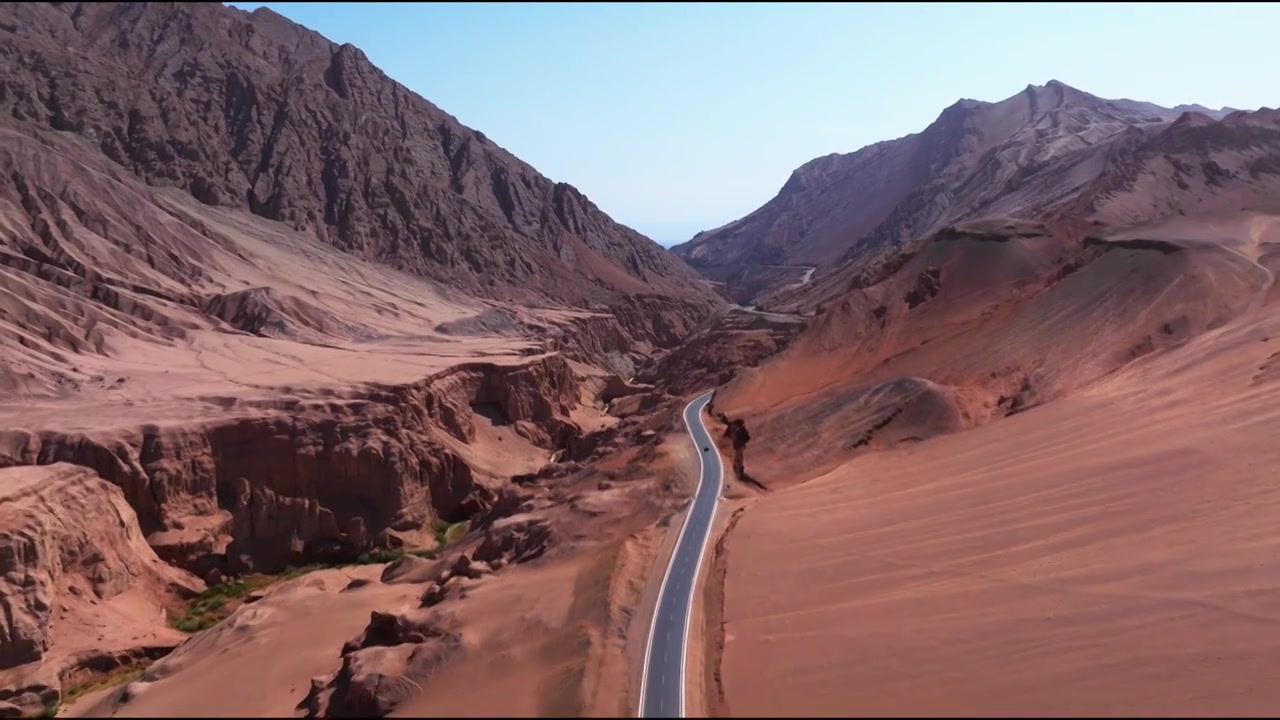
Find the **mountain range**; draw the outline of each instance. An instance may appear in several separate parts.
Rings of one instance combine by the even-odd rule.
[[[305,232],[344,252],[441,282],[477,296],[518,303],[553,301],[583,307],[618,305],[618,317],[641,337],[674,339],[664,324],[656,329],[651,317],[670,316],[677,327],[704,317],[716,301],[687,267],[645,236],[610,219],[575,187],[553,181],[374,67],[357,47],[333,43],[264,7],[249,13],[215,2],[126,4],[20,3],[5,7],[0,110],[16,124],[75,134],[89,147],[154,186],[175,186],[207,206],[241,209]]]
[[[960,99],[921,132],[804,163],[762,208],[667,251],[385,74],[364,55],[263,8],[248,13],[219,3],[50,3],[0,6],[0,716],[631,716],[646,682],[650,616],[669,578],[689,581],[687,656],[651,658],[689,679],[689,715],[993,714],[1264,714],[1278,702],[1265,661],[1273,643],[1275,445],[1280,409],[1280,112],[1108,100],[1051,80],[994,103]],[[665,548],[688,541],[682,513],[713,452],[725,457],[716,519],[700,538],[707,563],[668,571]],[[707,394],[709,444],[690,445],[691,400]]]
[[[730,298],[745,303],[767,299],[773,291],[792,295],[803,267],[816,267],[815,284],[848,277],[905,243],[958,222],[1004,216],[1040,221],[1057,218],[1096,219],[1114,226],[1136,225],[1171,214],[1253,206],[1275,196],[1280,128],[1275,110],[1245,111],[1184,106],[1170,109],[1131,100],[1105,100],[1053,80],[994,103],[960,99],[921,132],[871,145],[852,153],[826,155],[797,168],[775,197],[752,214],[673,247],[672,251],[709,277],[723,283]]]

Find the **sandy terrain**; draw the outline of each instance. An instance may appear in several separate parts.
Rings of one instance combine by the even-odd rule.
[[[764,496],[747,510],[728,539],[721,713],[759,715],[1270,715],[1279,699],[1266,660],[1280,648],[1280,635],[1272,631],[1279,616],[1280,544],[1273,540],[1280,504],[1275,485],[1280,417],[1280,322],[1267,277],[1243,296],[1245,316],[1134,360],[1114,373],[1036,407],[979,427],[861,455],[812,481]],[[1247,216],[1212,225],[1183,223],[1166,226],[1164,237],[1212,236],[1247,264],[1274,270],[1275,221]],[[1160,303],[1204,303],[1204,294],[1178,294],[1176,282]]]
[[[376,581],[382,566],[368,566],[357,568],[319,571],[278,586],[263,600],[247,605],[222,624],[194,638],[148,671],[139,682],[129,684],[129,702],[114,711],[117,717],[168,717],[193,714],[247,717],[290,716],[308,688],[311,678],[333,669],[337,650],[367,624],[370,610],[392,608],[418,594],[421,588],[411,585],[384,585]],[[71,715],[106,717],[116,700],[109,696],[100,707],[72,709]],[[369,585],[346,593],[340,592],[356,576],[375,581]]]
[[[384,584],[378,581],[383,565],[316,572],[292,581],[187,644],[128,687],[129,700],[121,705],[111,695],[72,709],[68,716],[96,717],[160,717],[210,715],[229,717],[285,717],[297,714],[295,707],[306,694],[312,678],[337,670],[339,648],[366,627],[371,611],[397,611],[416,606],[422,584]],[[586,654],[576,643],[583,630],[574,622],[585,619],[584,608],[575,609],[575,584],[598,587],[602,578],[580,576],[590,571],[578,558],[540,568],[516,568],[501,579],[478,584],[448,611],[463,629],[463,652],[422,687],[422,693],[398,708],[393,715],[409,717],[445,717],[498,715],[535,716],[576,712]],[[371,581],[363,587],[342,591],[356,577]],[[225,688],[241,688],[241,692],[228,693]]]
[[[499,306],[425,279],[347,255],[300,231],[238,210],[205,206],[177,189],[147,186],[64,132],[0,127],[0,155],[10,169],[0,205],[0,487],[28,486],[29,465],[63,460],[78,464],[76,483],[121,490],[136,513],[124,524],[139,556],[173,574],[170,583],[201,591],[209,566],[224,573],[235,556],[249,559],[256,571],[274,573],[334,541],[348,549],[393,543],[431,546],[430,522],[458,520],[492,506],[522,476],[521,499],[554,533],[549,555],[488,580],[451,608],[464,647],[404,713],[582,714],[621,714],[627,698],[629,622],[663,532],[649,527],[676,505],[683,486],[654,447],[669,419],[663,394],[624,381],[651,348],[627,334],[610,313],[559,308]],[[292,714],[315,676],[338,671],[340,647],[366,627],[371,613],[414,604],[426,586],[371,586],[341,594],[345,574],[371,572],[364,568],[310,575],[274,600],[247,605],[234,620],[196,637],[149,670],[117,715]],[[34,708],[92,677],[61,672],[59,663],[87,651],[162,654],[183,640],[162,610],[182,606],[163,583],[127,573],[127,562],[104,597],[74,595],[55,566],[41,599],[52,619],[22,610],[17,644],[53,622],[35,655],[7,658],[0,688],[35,691]],[[36,531],[51,556],[75,557],[78,535]],[[114,694],[96,691],[75,705],[76,713],[116,706]],[[89,523],[82,530],[115,549],[114,523]],[[159,563],[157,552],[196,575]],[[4,508],[29,512],[7,494]],[[290,647],[289,662],[277,662],[280,647]],[[652,438],[642,462],[634,454]],[[553,477],[533,477],[551,465]]]
[[[1053,82],[997,103],[958,102],[921,134],[806,164],[767,207],[692,244],[709,275],[743,303],[762,294],[770,311],[731,310],[682,262],[381,73],[358,48],[332,43],[265,8],[249,14],[215,4],[12,4],[0,10],[7,92],[0,99],[0,402],[0,716],[58,710],[67,716],[607,716],[633,713],[650,612],[694,474],[678,398],[732,379],[716,398],[717,439],[735,467],[695,623],[706,636],[690,650],[689,709],[739,714],[1265,712],[1273,699],[1260,658],[1279,646],[1268,526],[1276,464],[1265,449],[1280,427],[1279,221],[1266,213],[1277,188],[1276,111],[1198,116],[1111,103]],[[784,260],[810,268],[801,281],[776,265]]]
[[[128,716],[263,715],[310,715],[625,714],[637,610],[665,530],[655,523],[674,514],[684,493],[680,449],[668,456],[677,389],[630,382],[657,350],[674,348],[722,304],[688,267],[636,232],[615,223],[572,186],[550,180],[375,69],[357,48],[336,45],[272,12],[147,4],[6,6],[4,122],[0,122],[0,483],[0,518],[7,548],[0,612],[0,714],[48,712],[87,688],[146,672],[122,689],[92,692],[63,712]],[[438,534],[446,537],[448,570],[404,584],[381,583],[369,556],[430,554]],[[249,600],[229,581],[275,582],[300,568],[325,567]],[[742,351],[756,360],[773,346],[761,336]]]
[[[457,630],[461,647],[390,714],[403,717],[510,716],[618,716],[627,714],[633,664],[647,627],[648,605],[657,589],[650,572],[667,537],[666,526],[653,524],[661,516],[673,517],[690,481],[684,469],[692,458],[682,429],[672,427],[644,462],[636,463],[636,448],[607,459],[583,476],[544,482],[558,501],[536,500],[533,512],[552,528],[556,542],[545,556],[459,585],[454,594],[429,610],[440,624]],[[426,573],[406,582],[384,583],[379,579],[386,566],[374,565],[317,571],[272,587],[265,598],[244,606],[218,626],[195,636],[127,686],[90,693],[60,713],[68,717],[153,717],[219,714],[232,717],[294,716],[314,677],[326,677],[340,668],[339,648],[363,631],[373,612],[410,613],[429,584]],[[476,553],[475,538],[436,561],[420,561],[424,568],[450,566],[458,553]],[[359,588],[345,589],[355,578],[369,581]]]

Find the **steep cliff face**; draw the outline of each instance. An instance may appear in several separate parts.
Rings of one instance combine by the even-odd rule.
[[[384,75],[355,47],[334,43],[264,8],[249,14],[217,3],[30,3],[6,5],[0,12],[0,109],[13,119],[73,133],[151,184],[180,187],[204,204],[245,209],[314,234],[339,249],[502,301],[620,305],[629,331],[666,343],[683,322],[705,315],[716,300],[684,264],[636,232],[615,223],[572,186],[551,181],[477,132]],[[652,303],[645,296],[661,297],[662,312],[674,312],[673,329],[648,317]]]
[[[12,467],[0,470],[0,689],[0,699],[28,709],[39,708],[57,697],[58,675],[78,664],[86,653],[111,653],[146,646],[168,649],[179,643],[181,635],[154,621],[162,612],[159,600],[170,591],[192,593],[201,585],[195,578],[162,562],[145,542],[133,512],[119,489],[82,467],[58,463],[47,467]],[[12,669],[26,664],[35,671],[15,674]]]
[[[287,414],[229,419],[204,425],[154,426],[98,435],[44,431],[13,430],[0,432],[0,465],[69,463],[89,468],[118,487],[136,512],[138,525],[162,557],[193,570],[272,571],[318,559],[350,557],[387,541],[387,532],[418,532],[432,519],[460,522],[488,508],[496,497],[494,489],[502,480],[479,470],[455,448],[477,442],[477,416],[514,429],[515,434],[546,453],[565,448],[584,433],[567,418],[581,395],[575,377],[564,358],[551,354],[514,367],[468,363],[413,384],[370,391],[355,399],[297,405]]]
[[[636,374],[636,380],[643,383],[652,383],[657,389],[675,396],[683,396],[696,390],[712,388],[726,383],[744,368],[752,367],[783,350],[795,336],[805,328],[804,318],[788,315],[777,315],[734,309],[720,316],[707,327],[694,334],[682,345],[667,352]]]

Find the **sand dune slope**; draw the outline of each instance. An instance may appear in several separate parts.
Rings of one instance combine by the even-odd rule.
[[[888,452],[864,455],[811,482],[766,497],[747,510],[728,539],[723,677],[727,713],[759,715],[1198,715],[1272,715],[1280,700],[1269,661],[1280,648],[1280,543],[1272,529],[1280,518],[1280,449],[1280,319],[1270,306],[1261,318],[1213,329],[1173,351],[1146,356],[1108,379],[1068,397],[989,425]]]
[[[1241,316],[1265,300],[1274,272],[1259,262],[1267,242],[1254,239],[1251,228],[1268,229],[1273,217],[1259,215],[1240,225],[1241,239],[1221,235],[1219,227],[1159,228],[1110,237],[1013,221],[995,228],[974,226],[937,235],[881,282],[851,291],[821,314],[782,354],[743,372],[716,396],[715,410],[745,421],[753,439],[742,451],[747,473],[770,487],[781,487],[820,475],[855,455],[966,429],[1062,398],[1148,355],[1174,349]]]

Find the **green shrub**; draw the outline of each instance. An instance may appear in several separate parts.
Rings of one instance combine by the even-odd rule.
[[[456,523],[452,523],[438,519],[432,522],[431,526],[436,538],[437,544],[437,549],[444,549],[457,542],[463,538],[469,530],[469,521],[463,521]]]
[[[272,575],[252,575],[210,587],[192,600],[184,615],[171,619],[171,626],[185,633],[196,633],[212,627],[227,617],[242,604],[242,600],[248,593],[328,567],[341,567],[351,563],[335,563],[331,565],[312,564],[300,567],[289,567],[281,573]],[[355,564],[362,565],[391,563],[407,554],[428,558],[436,558],[437,549],[422,548],[407,551],[395,550],[377,550],[361,554],[356,559]]]
[[[453,524],[447,529],[443,537],[443,546],[446,547],[453,545],[462,539],[470,529],[468,520]]]

